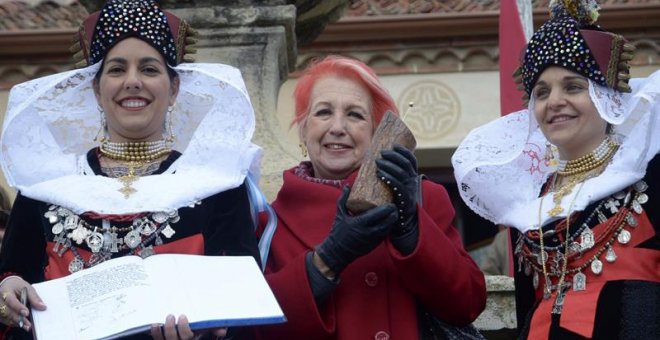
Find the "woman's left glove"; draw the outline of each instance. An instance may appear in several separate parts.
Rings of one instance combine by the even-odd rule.
[[[376,159],[377,172],[377,176],[387,185],[393,190],[395,204],[399,210],[399,221],[392,231],[392,236],[396,237],[407,234],[418,228],[417,215],[417,198],[419,187],[419,178],[417,170],[417,162],[413,153],[404,147],[399,145],[394,145],[393,150],[385,150],[381,151],[381,159]]]

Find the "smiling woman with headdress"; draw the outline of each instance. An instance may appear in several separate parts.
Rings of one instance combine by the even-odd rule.
[[[521,67],[522,83],[529,100],[528,109],[510,114],[472,131],[457,150],[452,160],[462,198],[474,211],[496,223],[512,226],[517,257],[515,273],[518,321],[522,339],[660,339],[660,216],[657,201],[660,196],[660,137],[660,71],[644,79],[630,79],[628,61],[632,59],[633,48],[622,36],[606,31],[595,25],[597,4],[593,1],[565,1],[551,1],[552,17],[533,36],[527,47]]]
[[[84,56],[87,67],[34,80],[14,87],[11,92],[1,142],[2,166],[9,183],[19,191],[8,225],[2,252],[0,294],[0,322],[30,330],[30,321],[20,322],[29,310],[16,299],[22,287],[29,287],[28,301],[34,309],[47,308],[29,284],[61,277],[110,259],[127,255],[149,256],[155,253],[178,253],[212,255],[250,255],[259,260],[245,181],[247,174],[258,166],[259,148],[250,142],[254,128],[254,115],[239,70],[219,64],[182,64],[189,27],[175,16],[162,10],[150,0],[127,1],[117,0],[108,3],[84,22],[79,33],[80,55]],[[152,329],[153,338],[192,338],[193,334],[185,318],[169,315],[162,330]],[[14,327],[16,336],[31,337]]]

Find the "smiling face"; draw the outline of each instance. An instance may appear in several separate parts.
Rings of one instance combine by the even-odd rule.
[[[313,166],[315,177],[327,179],[345,179],[354,171],[359,168],[370,145],[374,129],[374,122],[371,110],[372,106],[370,94],[362,85],[351,79],[332,76],[326,76],[318,80],[313,87],[310,97],[310,107],[308,115],[301,128],[301,139],[309,151],[309,156]]]
[[[94,84],[96,99],[105,112],[108,130],[111,140],[115,142],[134,141],[152,141],[162,139],[163,126],[166,112],[169,106],[174,104],[178,91],[179,77],[171,79],[168,75],[166,64],[162,55],[147,43],[137,38],[127,38],[116,44],[106,55],[100,77]]]
[[[533,89],[532,95],[534,99],[534,113],[544,135],[550,142],[558,147],[561,158],[568,160],[575,159],[587,154],[595,149],[606,137],[607,122],[601,118],[589,95],[589,83],[586,77],[560,67],[550,67],[543,72]]]

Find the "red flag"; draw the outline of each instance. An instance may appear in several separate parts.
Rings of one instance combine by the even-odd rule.
[[[526,40],[516,0],[501,0],[500,5],[499,32],[499,47],[500,93],[501,115],[505,115],[509,113],[517,111],[523,108],[522,91],[517,90],[518,84],[515,84],[513,76],[514,71],[518,68],[522,54],[526,45]]]

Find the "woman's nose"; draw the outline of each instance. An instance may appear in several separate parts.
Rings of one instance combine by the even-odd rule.
[[[548,105],[551,109],[556,111],[559,110],[566,105],[566,98],[563,93],[560,92],[562,91],[552,91],[548,97]]]
[[[336,134],[340,134],[345,133],[346,129],[346,120],[340,115],[334,115],[332,119],[330,132]]]
[[[557,109],[562,107],[566,104],[564,93],[563,95],[562,91],[556,90],[552,90],[554,91],[551,91],[548,97],[548,105],[553,109]]]
[[[140,90],[142,85],[138,73],[133,71],[129,71],[128,73],[127,71],[127,76],[125,82],[125,86],[126,90]]]

